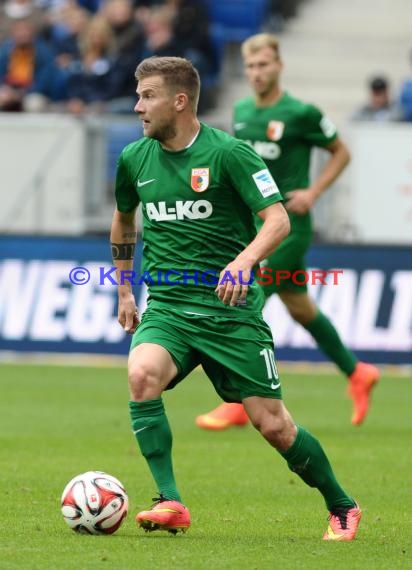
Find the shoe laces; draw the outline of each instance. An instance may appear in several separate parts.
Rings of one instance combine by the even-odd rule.
[[[170,500],[166,497],[161,493],[160,493],[158,497],[156,497],[152,498],[153,504],[152,506],[155,506],[160,503],[166,501]]]
[[[339,518],[339,522],[342,529],[347,529],[348,525],[347,524],[347,515],[350,509],[349,507],[337,507],[331,511],[329,516],[329,520],[333,517]]]

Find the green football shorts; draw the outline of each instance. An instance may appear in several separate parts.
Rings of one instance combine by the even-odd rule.
[[[273,340],[270,328],[260,316],[248,316],[241,319],[223,316],[207,316],[170,309],[152,301],[144,313],[140,324],[133,336],[131,350],[141,343],[152,343],[161,345],[171,354],[179,372],[166,389],[171,389],[187,376],[200,363],[219,395],[225,402],[240,402],[247,397],[254,396],[281,399],[280,381],[275,360]]]
[[[312,235],[310,232],[291,232],[280,244],[274,253],[261,263],[261,268],[266,267],[270,268],[271,272],[265,272],[259,280],[261,284],[266,298],[285,289],[293,291],[297,293],[307,293],[307,286],[304,282],[307,274],[307,269],[305,261],[305,255],[311,243]],[[291,277],[285,278],[286,272],[290,273]]]

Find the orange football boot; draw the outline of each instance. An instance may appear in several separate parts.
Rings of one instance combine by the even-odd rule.
[[[362,512],[357,504],[353,507],[348,508],[346,507],[340,507],[330,512],[329,519],[329,526],[323,537],[323,540],[346,541],[354,540],[361,517]]]
[[[245,411],[243,404],[235,403],[223,403],[210,412],[199,416],[196,419],[196,425],[202,429],[215,430],[223,430],[235,426],[244,426],[249,422],[249,418]]]
[[[371,393],[379,378],[379,370],[376,366],[362,362],[358,362],[353,373],[349,376],[349,386],[348,388],[349,394],[353,401],[353,412],[351,422],[354,425],[361,425],[363,422],[368,412],[371,398]]]
[[[161,495],[158,499],[153,499],[155,502],[151,509],[139,512],[136,517],[136,523],[147,532],[149,531],[162,530],[175,534],[179,531],[186,532],[190,526],[191,522],[189,510],[181,503],[175,500],[168,500]]]

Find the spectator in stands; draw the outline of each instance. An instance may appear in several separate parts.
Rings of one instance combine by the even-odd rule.
[[[412,121],[412,77],[407,79],[401,84],[400,91],[400,95],[399,99],[402,115],[402,120],[407,121]],[[412,66],[412,49],[410,55],[410,62]]]
[[[80,57],[79,38],[86,28],[90,18],[89,12],[76,4],[67,4],[60,7],[54,11],[50,24],[48,33],[50,41],[56,51],[59,64],[61,67],[66,68],[72,62]]]
[[[46,43],[36,35],[35,24],[29,16],[27,17],[13,19],[10,24],[10,37],[0,45],[0,111],[43,111],[47,108],[49,101],[55,99],[56,79],[58,71],[54,63],[54,53]]]
[[[370,80],[368,85],[369,93],[369,101],[361,107],[353,114],[351,118],[358,121],[373,121],[377,122],[388,121],[395,121],[401,119],[401,112],[397,104],[391,99],[389,83],[385,77],[381,76],[375,76]]]
[[[142,55],[143,59],[154,55],[161,56],[166,56],[171,55],[183,57],[183,52],[178,43],[177,39],[174,35],[173,24],[174,13],[170,7],[165,5],[152,7],[145,15],[143,22],[145,36],[145,40]]]
[[[59,69],[58,83],[56,87],[56,100],[60,102],[67,98],[67,84],[74,62],[80,60],[80,38],[86,28],[91,17],[90,13],[85,9],[76,4],[63,4],[55,9],[50,15],[48,35],[50,42],[56,53],[56,64]]]
[[[108,112],[125,112],[129,113],[135,104],[135,100],[136,84],[134,78],[134,74],[137,63],[142,59],[142,52],[145,39],[143,27],[135,17],[133,7],[131,0],[107,0],[102,9],[102,13],[107,19],[112,29],[114,49],[113,54],[115,61],[113,66],[115,75],[112,82],[116,84],[116,99],[108,103]]]
[[[42,27],[44,19],[44,12],[38,4],[36,0],[6,0],[2,5],[1,9],[5,17],[13,20],[30,17],[35,23],[38,32]]]
[[[126,55],[132,53],[135,55],[140,52],[141,46],[144,39],[143,27],[134,16],[133,5],[131,0],[107,0],[103,6],[102,12],[110,24],[113,31],[116,54]]]
[[[34,7],[32,0],[8,0],[0,3],[0,42],[2,42],[10,37],[10,26],[11,22],[17,19],[26,18],[30,17],[34,22],[37,29],[40,29],[43,21],[43,14],[35,5]]]
[[[203,85],[208,86],[210,82],[210,76],[216,75],[219,65],[211,45],[209,37],[208,18],[207,13],[202,5],[196,1],[176,0],[170,0],[161,5],[154,6],[143,13],[144,17],[142,22],[146,37],[142,57],[146,58],[154,55],[161,56],[177,56],[189,59],[197,68]],[[198,111],[201,113],[211,106],[205,90],[202,88]]]
[[[175,37],[178,38],[180,48],[183,52],[185,57],[191,61],[197,69],[200,75],[201,79],[207,74],[212,73],[218,66],[218,62],[215,61],[215,55],[211,45],[208,14],[204,4],[201,0],[167,0],[167,4],[173,9],[173,32]]]
[[[80,39],[80,47],[81,57],[70,66],[67,84],[67,109],[71,114],[81,115],[87,112],[104,112],[106,103],[117,96],[118,79],[116,76],[114,52],[114,36],[109,23],[100,13],[92,17]]]

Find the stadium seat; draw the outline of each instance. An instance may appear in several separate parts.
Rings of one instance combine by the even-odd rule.
[[[260,32],[265,20],[269,13],[269,4],[268,0],[204,0],[209,12],[212,28],[218,26],[218,28],[223,29],[223,36],[226,42],[241,42],[251,35]]]

